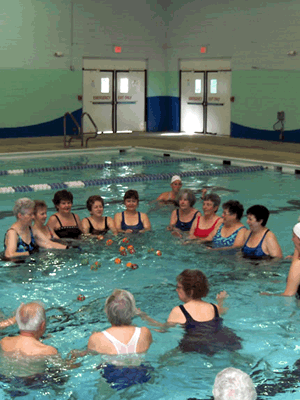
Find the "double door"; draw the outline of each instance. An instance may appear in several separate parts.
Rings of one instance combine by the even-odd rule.
[[[231,71],[181,71],[181,92],[180,96],[181,104],[181,131],[190,133],[194,132],[207,134],[230,135],[230,101]]]
[[[105,70],[83,69],[83,112],[89,113],[97,126],[98,131],[111,132],[144,131],[146,118],[146,87],[145,89],[146,74],[146,70]],[[94,129],[88,118],[84,119],[84,132],[92,132]]]

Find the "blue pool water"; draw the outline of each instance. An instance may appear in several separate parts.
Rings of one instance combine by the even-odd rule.
[[[164,180],[129,184],[108,184],[102,187],[91,187],[72,190],[74,197],[74,210],[82,218],[89,215],[84,203],[91,194],[100,194],[105,200],[105,215],[111,216],[123,210],[122,197],[128,188],[137,189],[140,195],[140,211],[147,212],[151,221],[153,230],[142,235],[136,235],[130,239],[136,250],[136,254],[123,257],[120,266],[114,263],[120,244],[117,239],[109,248],[103,242],[88,240],[82,244],[81,249],[62,252],[45,251],[29,259],[26,264],[15,266],[8,262],[1,262],[0,291],[2,302],[1,310],[6,315],[10,315],[20,303],[41,299],[49,310],[47,332],[52,336],[45,342],[56,347],[64,357],[74,348],[85,349],[90,333],[106,329],[109,325],[103,310],[105,300],[115,287],[130,290],[135,296],[138,307],[160,321],[165,321],[172,307],[179,304],[176,292],[176,277],[184,268],[200,268],[207,276],[210,283],[210,292],[206,300],[214,303],[217,292],[225,289],[229,294],[226,304],[230,310],[224,317],[224,324],[233,329],[243,340],[243,349],[236,354],[230,354],[225,351],[210,357],[198,354],[184,354],[174,350],[182,336],[182,328],[176,327],[163,334],[151,328],[154,341],[145,359],[154,367],[151,380],[143,385],[136,385],[117,392],[104,381],[96,367],[102,358],[88,356],[82,359],[80,368],[64,372],[67,381],[61,385],[46,385],[40,388],[18,388],[11,384],[0,381],[0,398],[9,399],[13,397],[12,390],[22,390],[24,399],[154,399],[183,400],[192,397],[202,399],[209,399],[215,375],[222,369],[229,366],[240,368],[252,375],[255,384],[273,384],[281,380],[285,368],[291,367],[300,356],[299,338],[300,334],[299,309],[294,298],[263,297],[258,294],[265,290],[283,291],[290,262],[285,260],[278,263],[263,262],[258,264],[221,252],[212,252],[196,245],[184,245],[166,231],[172,209],[168,206],[158,207],[152,202],[160,193],[169,189],[169,182]],[[202,186],[210,186],[219,194],[224,202],[230,199],[238,199],[246,208],[258,203],[266,205],[271,211],[268,227],[276,234],[285,256],[292,253],[291,231],[300,214],[300,202],[299,197],[300,181],[297,177],[269,171],[262,171],[253,173],[184,178],[183,186],[195,190],[199,199]],[[200,160],[193,163],[183,162],[175,165],[123,167],[98,171],[98,177],[157,173],[166,171],[179,173],[200,168],[221,168]],[[1,238],[14,220],[11,211],[14,200],[24,196],[47,201],[50,215],[55,211],[51,201],[55,191],[41,191],[22,194],[1,194],[0,210],[1,224]],[[88,163],[117,160],[158,159],[164,156],[160,153],[127,151],[121,154],[115,152],[102,155],[97,154],[68,158],[71,163]],[[1,186],[11,185],[11,177],[18,184],[46,183],[51,177],[57,181],[75,180],[74,171],[55,172],[55,176],[40,174],[29,176],[1,177]],[[28,168],[32,165],[58,165],[63,159],[51,158],[33,161],[21,159],[8,161],[0,169],[19,168]],[[299,388],[293,383],[281,393],[279,388],[285,385],[281,382],[275,390],[274,399],[296,400]],[[18,332],[15,326],[0,332],[1,337]],[[135,262],[140,266],[136,271],[124,267],[127,261]],[[90,265],[97,261],[102,264],[97,271],[90,270]],[[79,171],[78,178],[87,180],[86,171]],[[85,294],[85,302],[76,301],[78,294]],[[146,324],[137,317],[134,322],[140,326]],[[163,251],[161,257],[156,256],[152,249]],[[201,210],[201,201],[194,205]],[[271,398],[261,394],[261,399]]]

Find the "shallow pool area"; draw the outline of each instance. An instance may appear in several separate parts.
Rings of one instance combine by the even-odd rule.
[[[186,268],[199,268],[207,275],[210,285],[209,302],[214,302],[218,292],[225,289],[229,295],[225,305],[230,308],[224,318],[224,324],[235,331],[242,339],[242,350],[232,354],[225,350],[213,356],[191,353],[182,353],[176,349],[184,331],[178,326],[163,334],[137,317],[134,321],[138,326],[146,325],[151,329],[154,341],[145,359],[154,369],[149,382],[116,391],[101,376],[96,367],[101,361],[101,356],[85,356],[77,369],[63,372],[61,383],[53,383],[38,387],[27,387],[0,381],[0,398],[11,399],[17,390],[21,398],[30,399],[166,399],[185,400],[189,398],[210,399],[215,375],[225,367],[233,366],[249,373],[260,388],[260,399],[295,400],[300,389],[291,379],[284,387],[286,373],[300,357],[299,339],[300,335],[299,308],[294,298],[269,297],[259,296],[261,291],[280,291],[284,289],[290,261],[273,262],[263,261],[259,263],[243,259],[239,255],[221,251],[212,251],[196,244],[185,244],[166,231],[173,206],[159,206],[153,201],[162,192],[169,190],[169,180],[162,180],[110,183],[104,185],[70,189],[74,196],[73,210],[82,218],[89,215],[84,203],[90,195],[100,194],[105,200],[104,215],[112,216],[123,210],[122,199],[126,189],[138,190],[140,197],[139,210],[148,214],[153,231],[128,237],[136,250],[136,254],[123,256],[121,264],[117,265],[114,261],[119,254],[122,237],[116,238],[111,246],[107,246],[105,240],[86,239],[80,243],[80,248],[63,251],[42,251],[29,257],[26,263],[17,265],[1,260],[0,291],[2,302],[1,311],[8,317],[23,302],[42,300],[48,310],[47,334],[52,336],[44,342],[56,347],[64,357],[73,349],[84,349],[92,332],[106,329],[109,325],[103,310],[105,300],[115,288],[127,289],[134,294],[138,307],[159,321],[164,322],[172,308],[180,303],[176,291],[176,276]],[[195,190],[197,199],[196,207],[201,211],[200,190],[206,186],[221,197],[222,203],[232,199],[240,201],[246,209],[255,204],[264,204],[271,212],[267,226],[276,234],[285,256],[294,252],[291,238],[292,228],[300,215],[300,176],[283,174],[278,171],[263,170],[254,172],[223,175],[189,176],[183,178],[183,187]],[[1,176],[1,186],[27,184],[72,181],[80,179],[108,178],[166,173],[179,173],[202,169],[220,169],[224,166],[201,160],[156,164],[112,166],[108,163],[138,160],[162,160],[166,157],[184,157],[175,153],[165,157],[163,152],[156,153],[132,149],[124,149],[99,155],[95,152],[65,159],[59,157],[7,160],[0,169],[34,168],[52,165],[107,163],[107,167],[102,169],[60,171],[23,175]],[[14,221],[11,210],[15,199],[22,197],[45,200],[48,206],[48,216],[55,212],[52,200],[55,190],[20,193],[0,193],[1,237]],[[0,332],[0,337],[18,333],[15,326]],[[133,271],[125,266],[128,261],[138,264],[139,268]],[[90,268],[96,261],[101,265],[96,271]],[[86,299],[81,302],[76,299],[82,293]],[[157,256],[155,250],[161,250],[163,256]],[[266,385],[265,394],[261,385]]]

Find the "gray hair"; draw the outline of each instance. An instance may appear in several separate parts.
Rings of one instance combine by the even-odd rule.
[[[26,198],[21,198],[17,200],[16,201],[13,208],[13,213],[16,218],[20,212],[23,215],[25,215],[28,210],[33,209],[34,209],[35,204],[33,200],[30,199],[25,197]]]
[[[253,400],[257,399],[257,395],[255,387],[249,375],[244,372],[240,370],[235,368],[230,367],[225,369],[218,373],[215,379],[214,386],[212,392],[215,400]]]
[[[206,194],[203,199],[203,201],[210,201],[212,202],[214,207],[219,207],[221,202],[221,199],[217,194],[213,193],[209,193],[211,194]]]
[[[191,208],[196,202],[196,198],[193,191],[189,189],[183,189],[181,190],[180,190],[176,198],[176,202],[179,203],[179,200],[185,196],[189,202]]]
[[[136,312],[135,300],[132,294],[128,291],[119,289],[115,289],[113,293],[107,298],[105,305],[105,311],[107,315],[108,319],[111,324],[116,326],[125,325],[131,325],[132,319],[135,316]]]
[[[18,308],[16,312],[16,320],[20,331],[31,331],[35,332],[38,331],[42,323],[42,322],[46,321],[46,315],[44,307],[42,303],[38,302],[34,302],[26,304],[21,304]]]

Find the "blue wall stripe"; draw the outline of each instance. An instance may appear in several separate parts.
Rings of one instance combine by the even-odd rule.
[[[0,138],[6,138],[29,137],[54,136],[63,136],[63,116],[54,120],[39,124],[35,125],[19,127],[4,128],[0,128]],[[72,135],[74,134],[73,130],[74,124],[67,116],[67,134]],[[82,112],[82,108],[72,112],[73,115],[79,124],[80,127],[80,121]]]
[[[245,138],[250,139],[263,140],[283,142],[300,143],[300,130],[292,130],[284,132],[284,140],[279,139],[280,131],[268,130],[264,130],[252,128],[240,125],[236,123],[231,122],[231,137],[236,138]]]

